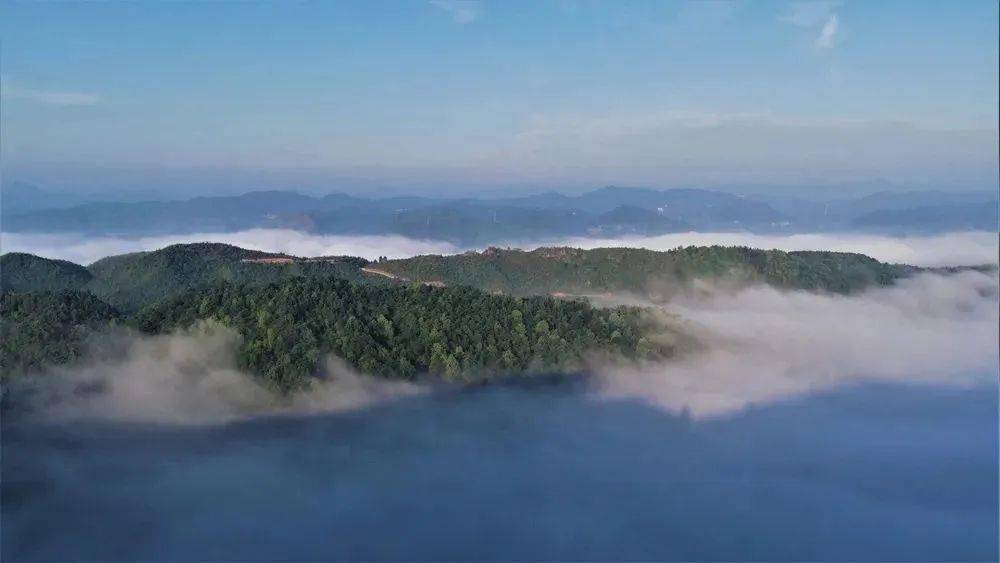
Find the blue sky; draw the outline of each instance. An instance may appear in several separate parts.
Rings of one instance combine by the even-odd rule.
[[[220,190],[282,187],[317,190],[461,191],[548,188],[574,190],[609,184],[658,186],[768,183],[791,187],[877,181],[959,188],[996,185],[998,98],[997,1],[927,2],[585,2],[431,1],[402,2],[3,3],[1,10],[4,178],[72,189],[137,189],[145,187]]]

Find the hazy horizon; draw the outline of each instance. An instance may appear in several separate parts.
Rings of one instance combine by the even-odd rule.
[[[1000,193],[1000,183],[949,184],[945,183],[895,183],[880,179],[859,182],[803,184],[703,183],[695,184],[641,185],[602,184],[528,184],[471,186],[464,184],[438,183],[416,184],[395,183],[382,184],[375,180],[340,182],[336,181],[298,184],[279,179],[242,183],[213,184],[208,188],[200,184],[177,181],[176,185],[158,185],[156,181],[129,188],[110,188],[105,185],[90,184],[74,180],[65,184],[58,182],[46,184],[10,178],[2,180],[1,194],[12,187],[28,187],[52,194],[72,196],[84,202],[111,201],[166,201],[205,197],[232,197],[257,192],[291,192],[316,197],[334,194],[344,194],[356,197],[376,199],[408,196],[448,199],[476,199],[493,200],[555,193],[572,197],[607,188],[617,188],[662,191],[696,189],[759,197],[779,197],[799,199],[806,201],[834,201],[887,193],[939,192],[957,194]]]
[[[211,194],[268,189],[385,194],[475,195],[548,191],[577,192],[606,185],[669,187],[760,186],[762,191],[804,196],[878,183],[955,190],[998,189],[998,15],[996,2],[965,1],[959,9],[947,4],[818,2],[516,3],[435,0],[384,7],[377,4],[213,4],[4,3],[0,31],[5,40],[2,62],[4,178],[64,191],[129,193],[134,190]]]

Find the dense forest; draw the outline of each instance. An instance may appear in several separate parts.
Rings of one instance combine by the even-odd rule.
[[[584,302],[540,297],[520,298],[492,295],[468,287],[440,288],[425,286],[374,287],[335,279],[322,280],[298,278],[262,287],[223,283],[171,299],[141,311],[132,321],[139,329],[151,333],[163,333],[210,317],[236,329],[244,338],[239,357],[242,365],[284,391],[304,385],[322,353],[332,352],[366,373],[407,379],[423,372],[448,378],[479,378],[496,374],[564,371],[578,369],[589,359],[641,358],[658,359],[671,355],[671,348],[644,336],[649,325],[638,308],[596,309]]]
[[[193,244],[173,245],[157,251],[109,257],[96,262],[88,268],[96,278],[91,290],[113,305],[127,311],[134,311],[143,306],[197,287],[221,281],[262,285],[281,280],[299,277],[335,277],[359,281],[367,281],[359,269],[368,261],[351,257],[330,257],[319,259],[294,259],[287,255],[248,250],[224,244],[199,243]]]
[[[0,377],[4,378],[39,370],[48,365],[72,363],[83,355],[85,341],[92,331],[107,328],[123,320],[119,312],[90,293],[78,291],[66,290],[24,293],[4,291],[0,297]]]
[[[6,378],[79,359],[88,335],[121,323],[151,334],[166,333],[204,319],[214,319],[236,330],[243,337],[238,356],[241,365],[277,390],[287,391],[307,386],[323,354],[334,353],[365,373],[405,379],[423,373],[454,379],[470,379],[502,374],[567,371],[581,368],[588,360],[657,359],[671,355],[671,347],[647,336],[652,324],[635,308],[597,309],[582,301],[566,301],[546,297],[520,298],[492,295],[469,287],[439,288],[422,285],[382,287],[335,279],[294,278],[272,284],[256,285],[222,282],[189,291],[146,307],[127,318],[90,293],[77,291],[47,292],[7,292],[3,293],[0,373]]]
[[[0,284],[4,291],[34,291],[44,289],[70,289],[90,292],[121,311],[134,312],[144,306],[181,293],[187,290],[221,281],[230,281],[240,283],[264,284],[297,277],[333,277],[384,285],[388,279],[366,277],[360,269],[369,261],[352,257],[327,257],[311,259],[295,259],[287,255],[249,250],[218,243],[174,244],[156,251],[132,253],[104,258],[86,267],[59,260],[52,260],[27,254],[9,253],[0,257]]]
[[[134,312],[145,306],[199,287],[222,281],[262,285],[293,278],[336,278],[382,286],[408,281],[470,286],[487,291],[523,296],[557,293],[580,294],[625,291],[644,294],[668,292],[698,279],[740,284],[767,283],[780,287],[845,293],[876,285],[884,285],[919,270],[911,266],[887,264],[860,254],[825,252],[788,252],[737,247],[688,247],[664,252],[625,248],[578,249],[568,248],[542,248],[532,251],[492,249],[449,256],[432,255],[374,262],[355,257],[300,258],[214,243],[176,244],[159,250],[107,257],[87,267],[15,252],[0,257],[0,283],[4,291],[73,290],[88,291],[123,312]]]
[[[886,285],[919,269],[909,266],[882,263],[862,254],[830,252],[789,252],[738,247],[695,247],[691,246],[664,252],[630,248],[606,248],[587,250],[568,248],[542,248],[532,251],[495,249],[450,256],[433,255],[379,262],[377,269],[412,280],[436,281],[449,285],[470,285],[484,290],[517,295],[556,293],[584,294],[625,291],[643,294],[670,292],[695,280],[723,281],[732,284],[766,283],[777,287],[847,293],[875,285]]]
[[[90,334],[121,324],[155,335],[188,326],[200,319],[214,319],[236,330],[244,338],[238,352],[240,364],[283,392],[306,385],[323,353],[337,354],[365,373],[406,378],[423,373],[466,379],[502,374],[575,370],[591,359],[663,358],[674,351],[651,336],[664,330],[649,324],[648,317],[635,308],[598,309],[584,301],[557,299],[545,294],[584,294],[622,291],[654,295],[684,287],[696,280],[724,281],[730,284],[768,283],[780,287],[845,293],[888,283],[919,270],[910,266],[885,264],[860,254],[767,251],[738,247],[686,247],[667,252],[619,248],[596,249],[546,248],[530,251],[492,249],[452,256],[429,256],[372,262],[352,257],[299,258],[204,242],[106,258],[87,267],[15,252],[0,257],[3,296],[0,371],[4,378],[79,359]]]
[[[25,253],[8,253],[0,256],[0,288],[6,291],[84,290],[93,280],[94,276],[86,267],[67,261],[48,259]]]

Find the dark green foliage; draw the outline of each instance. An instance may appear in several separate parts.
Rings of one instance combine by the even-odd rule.
[[[104,328],[122,319],[117,311],[90,293],[66,290],[58,292],[5,292],[0,295],[0,378],[6,378],[28,372],[38,370],[48,365],[71,363],[81,356],[85,339],[91,329]]]
[[[295,277],[338,277],[360,281],[366,278],[360,269],[369,262],[357,257],[332,257],[300,259],[285,255],[244,249],[224,244],[199,243],[174,245],[155,251],[113,256],[97,261],[88,268],[62,260],[53,260],[22,253],[9,253],[0,257],[0,268],[4,291],[31,291],[73,289],[89,291],[122,311],[134,311],[144,306],[193,288],[225,280],[244,283],[264,284]],[[373,283],[388,284],[389,280],[383,277],[367,280]]]
[[[127,321],[147,332],[162,333],[205,319],[216,319],[236,329],[244,338],[239,361],[276,388],[287,391],[305,384],[323,353],[337,354],[365,373],[405,378],[424,372],[451,378],[489,377],[493,374],[572,370],[591,355],[607,358],[663,357],[672,351],[649,340],[650,331],[636,309],[599,310],[581,302],[493,295],[488,292],[519,296],[553,293],[655,292],[672,290],[700,279],[740,284],[761,282],[783,287],[846,293],[888,283],[919,270],[908,266],[884,264],[861,254],[765,251],[739,247],[686,247],[663,253],[639,249],[600,249],[544,248],[529,252],[497,249],[454,256],[425,256],[402,260],[379,260],[376,265],[359,258],[302,259],[216,244],[192,244],[102,259],[88,268],[22,254],[5,254],[2,265],[6,290],[71,289],[76,291],[27,293],[5,291],[2,312],[2,372],[5,376],[78,359],[86,333],[123,320],[118,311],[134,314]],[[448,287],[406,286],[377,272],[428,284],[439,282]]]
[[[262,287],[227,283],[192,292],[141,311],[134,323],[144,332],[159,333],[190,325],[199,319],[213,318],[236,329],[245,339],[239,356],[243,365],[283,391],[304,385],[322,353],[333,352],[366,373],[395,377],[409,377],[425,372],[449,378],[485,377],[491,374],[570,370],[580,366],[588,356],[664,358],[671,350],[643,339],[644,325],[637,308],[596,309],[583,302],[563,301],[543,297],[517,298],[491,295],[471,288],[395,287],[366,286],[335,279],[294,279]]]
[[[361,279],[360,266],[367,262],[362,259],[332,257],[327,259],[295,260],[287,255],[248,250],[224,244],[201,243],[170,246],[157,251],[122,255],[105,258],[91,265],[89,270],[96,276],[91,291],[125,311],[133,311],[144,305],[175,295],[192,288],[224,280],[245,283],[264,284],[292,277],[323,277],[334,276],[355,279]]]
[[[85,289],[94,276],[84,267],[64,260],[54,260],[24,253],[10,253],[0,256],[0,291],[55,291],[67,289]]]
[[[489,249],[485,252],[446,256],[434,255],[387,261],[377,266],[382,270],[413,280],[441,282],[448,285],[470,285],[484,290],[519,295],[554,293],[582,294],[625,291],[639,293],[669,289],[697,279],[741,283],[762,282],[780,287],[846,293],[874,285],[888,284],[917,270],[909,266],[886,264],[860,254],[829,252],[788,252],[737,247],[687,247],[665,252],[626,248],[607,248],[588,250],[569,248],[542,248],[532,251]]]
[[[686,247],[667,252],[622,248],[583,250],[568,248],[543,248],[532,251],[490,249],[484,252],[447,256],[423,256],[400,260],[381,260],[375,265],[362,258],[332,257],[305,259],[239,248],[223,244],[200,243],[170,246],[157,251],[121,255],[103,259],[86,268],[68,262],[15,253],[2,256],[4,289],[14,291],[73,289],[88,290],[122,311],[130,312],[194,288],[222,281],[263,285],[291,278],[338,278],[378,285],[395,285],[395,280],[377,274],[367,275],[361,269],[366,266],[415,281],[472,286],[483,290],[521,296],[555,293],[581,294],[625,291],[639,293],[669,290],[696,279],[743,283],[762,282],[781,287],[846,293],[874,285],[887,284],[918,269],[912,267],[881,263],[864,255],[844,253],[767,251],[740,247]]]

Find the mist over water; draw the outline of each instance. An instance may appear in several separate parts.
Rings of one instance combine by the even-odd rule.
[[[308,390],[283,395],[263,385],[255,377],[238,369],[236,358],[240,336],[229,328],[211,321],[201,321],[193,326],[167,335],[143,335],[123,329],[91,339],[86,359],[71,367],[57,367],[12,387],[8,405],[14,419],[63,423],[95,419],[114,421],[190,425],[212,424],[270,414],[332,412],[356,409],[395,398],[427,392],[431,387],[406,381],[375,378],[362,375],[341,359],[329,355],[322,361],[315,380]]]
[[[684,410],[697,417],[724,414],[757,403],[868,381],[914,382],[961,387],[996,383],[1000,361],[1000,309],[997,297],[997,275],[970,271],[948,276],[924,274],[851,296],[825,295],[802,291],[783,291],[762,284],[730,292],[707,285],[698,290],[679,293],[661,309],[674,318],[684,319],[681,329],[691,335],[703,346],[695,353],[684,354],[667,364],[617,369],[601,379],[602,392],[610,396],[638,398],[675,411]],[[614,296],[604,301],[651,305],[642,299]]]
[[[997,406],[995,385],[961,389],[907,384],[854,386],[780,402],[701,422],[630,400],[597,401],[572,386],[492,388],[406,398],[371,409],[333,415],[260,419],[218,426],[177,427],[115,423],[20,427],[4,432],[3,560],[142,560],[328,560],[702,559],[725,560],[988,560],[997,557]]]
[[[966,272],[956,275],[923,275],[848,297],[755,286],[734,291],[705,285],[678,294],[650,314],[665,315],[700,343],[668,363],[603,367],[590,373],[469,388],[370,379],[330,358],[315,391],[286,398],[274,396],[237,369],[231,357],[237,336],[213,324],[155,338],[116,333],[78,369],[48,373],[42,411],[5,411],[2,451],[2,560],[304,560],[579,559],[730,560],[988,560],[997,558],[998,324],[997,274]],[[611,296],[609,301],[645,302],[637,296]],[[82,385],[95,393],[72,393]]]

